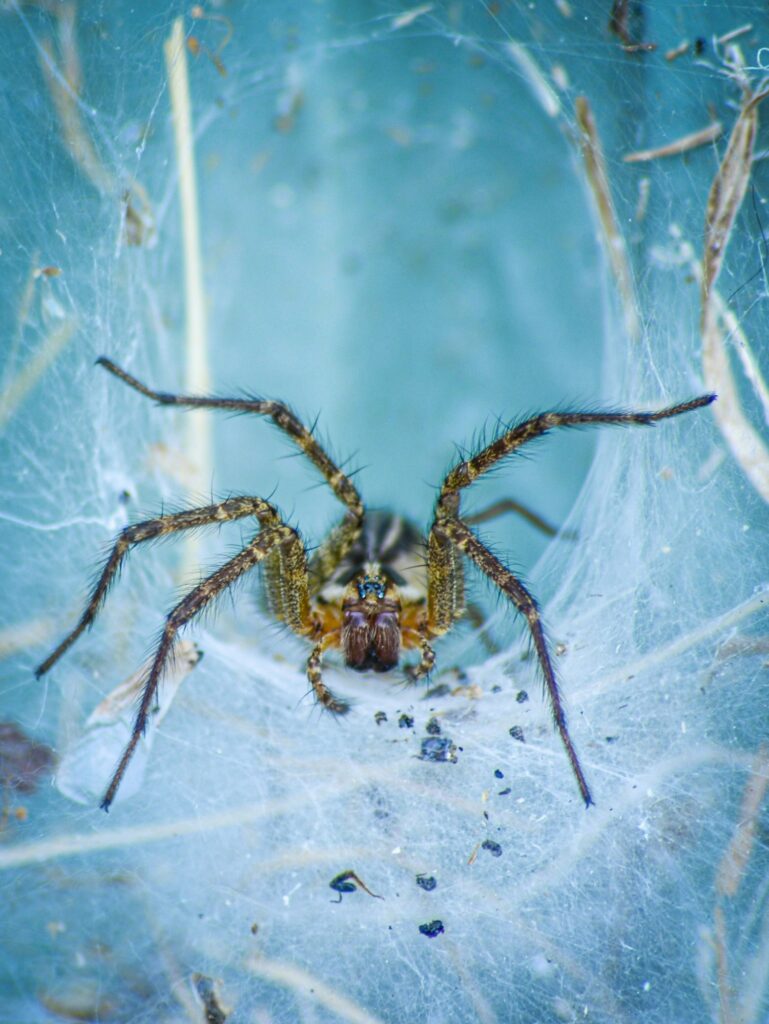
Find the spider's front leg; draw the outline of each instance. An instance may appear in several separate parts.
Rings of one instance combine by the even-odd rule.
[[[431,673],[435,663],[435,653],[426,636],[421,634],[418,640],[418,644],[421,652],[420,661],[415,665],[406,666],[405,673],[408,678],[411,682],[417,682],[427,676]]]
[[[338,630],[327,634],[315,644],[307,662],[307,676],[318,703],[332,713],[342,715],[346,714],[350,709],[349,703],[335,696],[322,681],[322,654],[328,647],[338,645]]]
[[[270,419],[319,470],[336,496],[346,507],[346,514],[323,542],[312,558],[309,567],[309,582],[311,593],[316,594],[324,581],[328,578],[358,537],[363,520],[364,510],[361,498],[351,479],[336,463],[316,439],[312,428],[308,429],[290,408],[281,401],[246,397],[230,398],[211,396],[179,395],[150,388],[106,357],[102,356],[96,362],[134,390],[161,405],[195,409],[208,409],[236,413],[252,414]]]

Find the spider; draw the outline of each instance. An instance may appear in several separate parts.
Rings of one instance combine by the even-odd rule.
[[[171,513],[125,527],[117,537],[78,624],[35,671],[38,678],[49,670],[94,620],[131,547],[180,531],[247,518],[256,519],[260,528],[241,550],[192,589],[167,615],[144,685],[132,733],[100,805],[108,810],[145,728],[163,673],[172,656],[177,633],[247,572],[262,562],[267,603],[273,616],[312,645],[305,670],[317,702],[330,712],[343,715],[350,706],[326,687],[320,669],[325,651],[340,649],[349,668],[384,673],[396,668],[404,651],[419,651],[419,661],[404,668],[412,682],[428,676],[435,663],[432,640],[448,632],[468,610],[464,595],[464,558],[475,564],[526,619],[542,674],[554,722],[586,807],[594,801],[570,734],[549,647],[536,600],[522,582],[484,544],[470,527],[502,511],[516,510],[543,528],[547,525],[514,501],[504,501],[473,517],[462,517],[460,493],[502,460],[553,428],[607,424],[648,425],[709,405],[717,396],[708,394],[652,412],[619,410],[544,412],[503,430],[487,445],[449,469],[438,494],[432,523],[426,540],[408,520],[385,512],[367,512],[353,481],[333,461],[311,432],[283,402],[248,397],[228,398],[179,395],[152,390],[104,356],[96,362],[133,389],[159,404],[250,413],[270,418],[317,467],[346,511],[311,556],[298,533],[268,500],[254,496],[236,496],[208,506]]]

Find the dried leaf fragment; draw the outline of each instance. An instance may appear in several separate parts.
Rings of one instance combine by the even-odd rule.
[[[765,88],[755,93],[746,88],[741,110],[731,134],[726,152],[710,189],[706,213],[704,265],[702,288],[704,318],[710,290],[714,284],[720,272],[727,243],[737,214],[744,198],[750,176],[756,134],[758,126],[758,105],[769,93],[769,89]]]
[[[734,457],[760,495],[769,503],[769,452],[761,437],[747,419],[731,369],[722,323],[721,303],[715,285],[722,268],[727,245],[750,180],[756,134],[758,127],[758,105],[769,93],[766,82],[754,93],[744,81],[742,106],[732,131],[726,152],[711,186],[707,204],[701,286],[701,329],[703,349],[703,370],[706,386],[719,393],[719,401],[715,409],[716,420]]]

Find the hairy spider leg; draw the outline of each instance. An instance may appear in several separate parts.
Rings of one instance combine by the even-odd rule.
[[[650,425],[658,421],[674,417],[710,404],[717,398],[714,394],[709,394],[653,412],[620,411],[614,410],[599,412],[549,412],[540,414],[525,421],[500,434],[496,439],[471,458],[459,463],[446,475],[438,501],[439,508],[444,502],[449,501],[462,489],[470,485],[476,478],[490,469],[499,461],[527,443],[546,434],[553,428],[601,425]]]
[[[517,610],[525,616],[542,670],[551,705],[554,722],[566,751],[582,797],[587,807],[594,803],[591,794],[568,730],[563,703],[536,601],[526,588],[509,569],[502,565],[462,521],[448,516],[438,527],[438,531],[447,538],[476,564],[481,570],[514,604]]]
[[[339,468],[309,430],[288,406],[279,401],[253,398],[228,398],[212,396],[189,396],[157,391],[148,387],[103,355],[96,362],[135,390],[159,404],[201,409],[222,410],[234,413],[248,413],[270,418],[275,425],[289,437],[321,473],[336,496],[349,510],[341,521],[334,527],[315,553],[310,562],[310,586],[312,594],[316,593],[355,541],[360,531],[364,515],[363,502],[351,479]]]
[[[270,604],[275,615],[299,635],[315,640],[325,630],[310,602],[311,584],[305,548],[295,530],[285,525],[272,505],[260,498],[237,497],[207,507],[170,514],[126,527],[117,538],[95,586],[85,611],[73,630],[35,672],[38,677],[47,672],[93,621],[98,613],[128,551],[133,545],[176,532],[255,516],[263,529],[238,555],[194,589],[168,616],[145,687],[134,730],[101,806],[108,809],[146,724],[147,715],[165,664],[172,651],[175,632],[254,564],[267,560],[266,582]],[[348,507],[346,516],[325,541],[313,564],[320,570],[332,571],[359,535],[364,513],[361,497],[348,477],[338,468],[295,414],[283,403],[267,400],[186,396],[154,391],[103,356],[97,362],[133,389],[163,405],[252,413],[269,417],[320,470],[338,499]],[[347,705],[333,696],[320,678],[320,654],[325,647],[338,645],[338,623],[331,623],[309,658],[307,672],[317,700],[331,711],[346,712]]]
[[[264,528],[236,555],[189,592],[172,610],[167,616],[142,693],[141,699],[130,739],[117,766],[100,806],[106,811],[112,802],[138,743],[146,727],[148,715],[166,664],[172,653],[177,633],[184,625],[199,614],[218,595],[231,586],[246,572],[270,555],[279,546],[285,544],[303,546],[294,528],[281,524]],[[315,625],[310,612],[305,573],[305,587],[303,593],[296,595],[296,632],[312,633]]]
[[[446,632],[463,611],[461,566],[453,553],[460,552],[470,558],[510,599],[526,618],[544,677],[554,721],[566,750],[584,802],[588,807],[593,801],[571,739],[546,637],[542,628],[536,602],[519,580],[495,558],[460,518],[460,492],[498,462],[525,444],[547,433],[553,428],[599,425],[648,425],[709,405],[717,396],[708,394],[652,412],[623,411],[543,413],[510,428],[472,457],[459,463],[449,471],[441,488],[428,541],[428,611],[424,627],[427,639]],[[431,666],[424,659],[414,671],[416,677],[427,673]]]
[[[415,682],[431,673],[435,663],[436,654],[425,636],[422,634],[415,637],[417,642],[409,645],[408,646],[419,646],[421,654],[419,663],[415,665],[409,665],[405,667],[405,674],[411,681]],[[404,647],[408,645],[404,643]]]
[[[127,526],[119,534],[99,576],[85,610],[75,627],[35,671],[38,678],[47,672],[92,623],[103,604],[109,590],[120,571],[123,561],[132,547],[143,542],[155,540],[172,533],[214,525],[218,525],[250,516],[257,518],[263,526],[280,524],[281,520],[273,506],[258,497],[232,497],[218,504],[161,516],[157,518]]]
[[[331,647],[338,647],[340,643],[340,630],[336,629],[332,632],[325,633],[313,648],[307,662],[307,676],[316,698],[321,705],[333,713],[342,715],[347,713],[350,707],[349,703],[339,698],[328,689],[322,680],[322,658],[324,651]]]
[[[555,537],[560,532],[559,528],[553,525],[523,504],[513,499],[503,498],[493,503],[488,507],[477,512],[464,516],[464,521],[471,525],[477,525],[491,520],[509,512],[516,514],[528,522],[546,536]],[[565,535],[573,539],[574,535],[570,532]]]
[[[518,515],[547,537],[554,537],[560,535],[563,539],[574,540],[578,537],[575,530],[564,530],[552,524],[524,504],[513,499],[502,498],[475,513],[463,515],[463,521],[469,525],[477,525],[490,521],[508,513]],[[480,640],[488,652],[493,655],[499,653],[499,645],[489,631],[485,613],[475,602],[467,602],[464,612],[477,631]]]

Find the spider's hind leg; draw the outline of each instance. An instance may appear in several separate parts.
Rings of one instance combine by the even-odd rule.
[[[130,550],[137,545],[176,533],[213,525],[220,526],[225,523],[252,516],[264,526],[280,524],[276,510],[268,502],[256,497],[243,496],[231,498],[217,504],[164,515],[125,527],[117,537],[94,587],[85,610],[74,628],[36,669],[35,673],[38,678],[48,672],[51,668],[93,622],[101,608],[112,584],[118,576],[123,563]]]
[[[475,535],[466,524],[457,518],[446,518],[433,529],[451,542],[456,548],[473,561],[484,574],[495,584],[525,618],[532,638],[542,672],[554,722],[566,752],[583,800],[588,808],[594,802],[568,729],[565,711],[537,603],[522,582],[495,557]]]
[[[186,624],[196,617],[219,595],[231,587],[249,570],[261,562],[279,547],[294,549],[298,557],[304,557],[304,548],[296,531],[278,520],[276,524],[264,528],[236,555],[192,589],[167,615],[143,689],[131,736],[103,799],[101,807],[108,810],[143,733],[165,669],[172,656],[177,634]],[[287,623],[297,632],[309,636],[315,629],[309,601],[306,571],[303,584],[296,587],[287,606]]]

